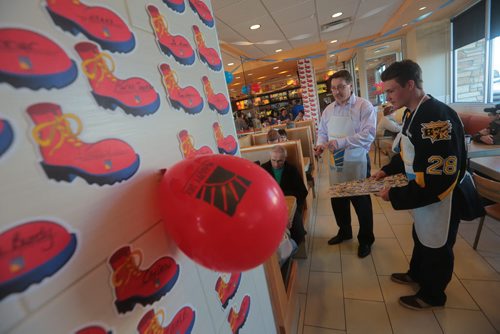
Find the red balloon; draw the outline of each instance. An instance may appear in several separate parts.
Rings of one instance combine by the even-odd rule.
[[[274,179],[263,169],[254,163],[239,157],[224,155],[204,155],[189,159],[182,160],[167,170],[163,177],[160,187],[160,202],[165,228],[181,250],[194,261],[207,268],[223,272],[237,272],[251,269],[265,262],[276,250],[283,237],[288,218],[288,212],[283,193]]]

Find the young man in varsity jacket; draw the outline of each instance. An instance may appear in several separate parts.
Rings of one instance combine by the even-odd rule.
[[[402,130],[395,140],[393,150],[399,154],[395,155],[389,164],[385,166],[372,177],[378,179],[402,172],[407,174],[409,182],[407,186],[382,189],[378,195],[383,199],[390,202],[395,210],[412,210],[414,222],[412,231],[414,246],[409,270],[405,273],[395,273],[390,276],[393,281],[403,284],[418,285],[419,289],[415,295],[400,297],[400,304],[408,308],[418,310],[430,309],[443,307],[446,302],[445,288],[452,278],[454,259],[453,248],[456,238],[460,216],[457,203],[453,196],[465,172],[466,160],[466,152],[463,126],[456,112],[445,104],[425,93],[422,84],[422,71],[418,64],[410,60],[405,60],[391,64],[381,75],[388,102],[392,103],[394,108],[407,107],[403,120]]]

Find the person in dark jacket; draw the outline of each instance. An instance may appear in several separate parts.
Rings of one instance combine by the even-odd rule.
[[[302,177],[297,169],[286,161],[287,153],[286,149],[281,146],[277,145],[272,148],[270,155],[270,161],[266,162],[262,166],[276,181],[280,186],[285,196],[295,196],[297,201],[297,207],[290,230],[292,239],[299,245],[305,238],[306,232],[303,225],[302,213],[308,192]]]
[[[401,284],[418,285],[418,292],[414,295],[400,297],[399,301],[402,306],[416,310],[439,308],[444,307],[447,297],[444,290],[452,278],[454,260],[453,249],[460,219],[460,207],[456,194],[465,171],[466,161],[466,153],[464,131],[460,118],[454,110],[424,92],[422,84],[422,74],[420,66],[411,60],[404,60],[390,65],[381,75],[388,101],[396,108],[407,106],[403,119],[403,128],[396,138],[394,147],[399,153],[392,158],[391,162],[374,175],[375,180],[399,173],[405,173],[409,181],[408,186],[385,188],[377,194],[385,201],[389,201],[396,210],[412,210],[414,222],[412,233],[414,244],[409,270],[405,273],[393,273],[390,279]]]

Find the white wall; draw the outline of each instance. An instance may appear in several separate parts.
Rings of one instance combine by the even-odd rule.
[[[263,267],[242,273],[240,286],[225,308],[221,305],[215,287],[217,280],[230,276],[200,267],[184,255],[164,231],[156,201],[161,168],[167,168],[184,158],[178,133],[185,128],[191,134],[196,148],[206,145],[216,153],[218,149],[212,125],[218,121],[225,135],[237,138],[231,111],[223,115],[209,108],[200,77],[208,75],[215,93],[222,93],[229,100],[223,69],[216,71],[208,68],[196,53],[193,65],[183,65],[159,51],[146,10],[146,3],[154,4],[166,18],[170,34],[183,35],[196,50],[192,24],[199,25],[207,46],[215,48],[220,55],[216,30],[205,25],[185,0],[186,8],[182,14],[169,9],[162,0],[114,0],[98,1],[84,0],[85,5],[106,7],[121,17],[135,35],[136,45],[132,52],[120,53],[101,50],[113,60],[115,67],[114,75],[120,79],[138,77],[148,82],[158,94],[160,103],[158,110],[144,117],[127,114],[119,107],[114,110],[103,109],[91,94],[92,89],[82,69],[82,60],[73,47],[79,42],[89,41],[83,34],[73,35],[61,29],[48,14],[45,1],[2,1],[0,15],[0,40],[12,50],[0,49],[0,121],[8,121],[14,132],[13,142],[0,135],[0,141],[9,144],[0,157],[0,333],[73,333],[92,324],[114,333],[136,333],[139,322],[150,310],[158,315],[164,310],[163,327],[167,326],[182,307],[189,306],[196,313],[192,333],[231,333],[227,317],[231,309],[239,310],[244,296],[249,294],[251,302],[247,320],[240,333],[275,333],[275,327]],[[45,123],[44,129],[53,128],[53,139],[61,139],[66,153],[60,151],[51,143],[59,162],[65,166],[80,166],[102,154],[114,157],[125,153],[111,144],[97,152],[90,150],[100,141],[118,140],[127,144],[140,158],[139,169],[128,178],[117,183],[101,185],[89,184],[82,176],[70,181],[59,181],[47,176],[40,163],[46,160],[40,145],[51,135],[45,134],[40,142],[33,135],[44,130],[36,127],[26,111],[30,106],[42,102],[60,104],[64,115],[76,115],[69,120],[73,131],[90,151],[79,151],[73,158],[68,139],[60,137],[61,129]],[[149,272],[155,262],[171,256],[180,267],[179,276],[169,291],[156,296],[144,305],[136,303],[130,312],[118,313],[114,303],[118,298],[109,259],[116,250],[128,245],[134,253],[133,261],[140,271]],[[14,86],[4,71],[8,67],[20,76],[33,77],[31,65],[38,74],[58,58],[54,56],[43,64],[37,64],[36,56],[50,54],[43,44],[17,38],[7,44],[1,28],[22,28],[41,34],[59,45],[67,56],[76,63],[78,70],[76,79],[60,88],[34,89]],[[177,74],[180,87],[193,86],[204,100],[204,108],[194,116],[171,106],[157,66],[166,62]],[[58,237],[50,227],[22,231],[23,223],[47,219],[60,226],[62,231]],[[138,281],[136,286],[128,286],[128,292],[150,294]],[[75,251],[66,247],[68,233],[73,234],[77,242]],[[58,254],[68,255],[63,263],[47,265]],[[55,248],[60,242],[63,247],[49,257],[46,250]],[[35,49],[27,56],[17,47]],[[76,117],[82,123],[81,133],[77,134]],[[37,269],[54,270],[35,274],[29,269]],[[118,161],[110,158],[113,163],[109,168],[115,168]],[[18,288],[6,282],[16,282]],[[21,231],[25,239],[21,244]],[[140,103],[140,96],[134,99]]]

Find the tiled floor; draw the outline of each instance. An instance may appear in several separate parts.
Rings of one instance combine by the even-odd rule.
[[[338,232],[326,191],[328,187],[328,172],[325,164],[321,164],[317,184],[317,197],[313,202],[313,212],[308,229],[308,259],[299,259],[298,291],[301,308],[298,333],[308,334],[367,333],[500,333],[500,223],[487,219],[481,237],[477,251],[473,250],[472,245],[478,222],[462,222],[455,248],[455,268],[453,278],[447,289],[448,301],[445,309],[433,311],[414,311],[403,308],[397,301],[400,296],[414,293],[414,288],[395,283],[390,280],[390,273],[407,271],[413,245],[411,237],[412,219],[408,211],[395,211],[390,204],[373,196],[375,242],[371,255],[363,259],[357,257],[357,238],[338,245],[327,245],[327,240]],[[357,234],[357,221],[353,211],[353,233]],[[372,172],[378,171],[378,167],[373,165]]]

